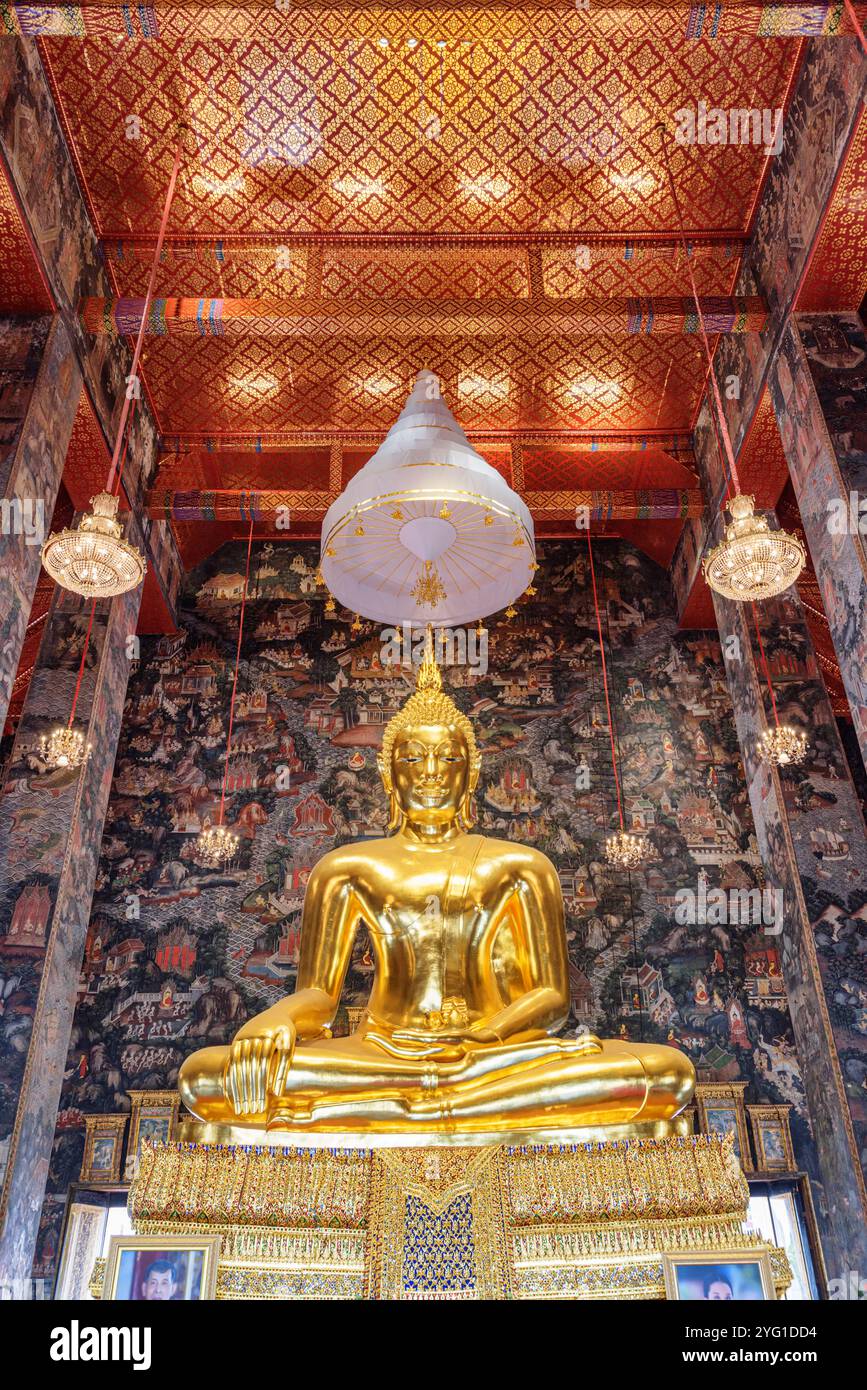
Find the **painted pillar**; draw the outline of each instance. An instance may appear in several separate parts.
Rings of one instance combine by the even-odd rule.
[[[773,770],[757,756],[757,737],[773,718],[752,606],[713,597],[760,854],[770,885],[779,890],[781,914],[774,926],[822,1178],[822,1204],[829,1280],[867,1267],[867,1201],[863,1170],[867,1157],[867,1024],[863,1001],[867,972],[859,946],[867,897],[867,839],[862,814],[795,588],[777,599],[755,606],[781,722],[798,725],[807,732],[810,748],[802,766]]]
[[[49,530],[83,381],[65,325],[59,317],[41,316],[35,319],[0,319],[0,731],[4,724],[40,570],[40,544]]]
[[[141,594],[141,587],[122,598],[97,604],[75,725],[86,731],[93,750],[82,771],[47,771],[39,756],[39,735],[68,718],[92,604],[57,589],[10,758],[0,809],[0,971],[6,986],[0,1045],[0,1163],[5,1175],[0,1200],[0,1284],[29,1278],[36,1243],[101,842],[128,679]]]
[[[810,314],[790,322],[769,375],[769,386],[799,510],[865,765],[867,761],[867,546],[867,337],[858,314]],[[859,509],[864,498],[864,516]]]

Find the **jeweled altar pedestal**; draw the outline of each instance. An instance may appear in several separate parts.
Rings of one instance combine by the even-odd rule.
[[[716,1136],[672,1134],[667,1137],[589,1138],[576,1133],[572,1143],[469,1147],[287,1148],[272,1144],[172,1143],[146,1147],[129,1198],[135,1231],[142,1234],[220,1234],[223,1241],[216,1288],[219,1299],[343,1299],[664,1298],[664,1251],[767,1250],[760,1238],[742,1231],[749,1191],[729,1142]],[[783,1251],[770,1249],[778,1293],[792,1277]],[[97,1268],[94,1289],[102,1282]]]

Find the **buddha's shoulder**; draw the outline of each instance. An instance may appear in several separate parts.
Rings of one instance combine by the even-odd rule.
[[[524,843],[501,839],[491,836],[484,836],[480,852],[481,861],[488,863],[508,863],[519,869],[556,874],[556,869],[552,862],[542,851]]]
[[[360,866],[367,865],[381,857],[382,849],[392,842],[387,838],[382,837],[350,842],[327,852],[318,860],[313,869],[311,875],[326,875],[338,873],[350,874]]]

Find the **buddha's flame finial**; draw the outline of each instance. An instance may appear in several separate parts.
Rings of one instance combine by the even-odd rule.
[[[416,679],[416,692],[439,692],[442,688],[442,680],[440,671],[436,660],[434,638],[432,624],[427,624],[424,654]]]

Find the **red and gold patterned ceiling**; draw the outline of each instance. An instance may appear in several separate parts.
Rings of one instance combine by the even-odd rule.
[[[44,57],[119,296],[143,295],[178,121],[186,125],[183,168],[156,295],[293,300],[364,320],[362,333],[228,333],[219,337],[149,339],[145,372],[149,396],[165,434],[383,431],[391,423],[420,364],[439,372],[458,416],[468,429],[689,430],[705,376],[697,335],[551,333],[543,344],[525,328],[536,302],[588,296],[597,301],[690,294],[661,154],[661,124],[674,129],[676,111],[696,103],[764,109],[784,106],[801,45],[796,39],[757,43],[744,35],[688,40],[686,7],[636,11],[537,4],[519,7],[297,6],[238,9],[158,6],[159,38],[136,41],[42,39]],[[672,166],[702,295],[730,294],[767,161],[763,148],[671,145]],[[445,336],[428,310],[445,303],[462,306]],[[405,308],[409,325],[396,337],[392,322]]]
[[[735,323],[730,300],[769,162],[764,144],[679,144],[671,139],[683,109],[785,110],[803,49],[801,12],[735,3],[713,11],[678,0],[648,6],[601,0],[412,4],[399,0],[358,7],[335,0],[252,0],[204,5],[171,0],[135,7],[88,0],[78,8],[7,7],[5,23],[35,33],[119,304],[143,299],[178,131],[182,130],[182,169],[155,291],[158,301],[202,301],[202,322],[146,337],[144,387],[163,437],[162,488],[296,488],[323,496],[364,462],[395,418],[419,366],[438,372],[457,417],[493,464],[530,491],[694,486],[688,442],[704,386],[707,365],[691,313],[691,284],[679,231],[678,203],[698,292],[708,303],[712,334]],[[187,564],[237,529],[231,522],[173,521]],[[655,522],[653,551],[665,561],[679,532],[676,520]],[[242,313],[214,322],[214,301],[241,305]],[[676,203],[662,160],[663,128],[667,129]],[[857,184],[840,185],[841,214],[858,199]],[[811,272],[815,295],[823,292],[818,258]]]

